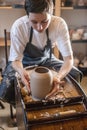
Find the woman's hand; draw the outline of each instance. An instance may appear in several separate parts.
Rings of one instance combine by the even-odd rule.
[[[28,92],[30,93],[30,82],[29,73],[24,69],[23,69],[20,74],[22,82],[27,88]]]
[[[16,72],[18,72],[22,81],[22,82],[27,88],[27,89],[29,92],[30,94],[30,81],[29,74],[23,67],[23,65],[21,61],[17,60],[12,62],[12,66]]]
[[[44,98],[47,99],[48,99],[56,95],[57,95],[58,91],[59,93],[60,88],[60,84],[64,84],[64,81],[60,81],[59,77],[57,76],[55,76],[53,80],[53,86],[51,92]]]

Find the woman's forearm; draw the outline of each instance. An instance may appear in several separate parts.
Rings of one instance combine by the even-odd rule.
[[[21,61],[17,60],[12,62],[12,66],[15,70],[16,71],[17,71],[20,75],[23,69],[23,65]]]
[[[69,73],[73,66],[73,57],[71,56],[64,58],[64,62],[58,73],[58,75],[57,75],[60,80],[62,79]]]

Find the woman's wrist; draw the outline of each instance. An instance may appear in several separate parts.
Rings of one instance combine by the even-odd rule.
[[[56,76],[59,82],[61,81],[61,78],[59,74],[56,75]]]
[[[59,83],[60,83],[61,79],[60,79],[59,75],[55,75],[54,78],[54,82]]]

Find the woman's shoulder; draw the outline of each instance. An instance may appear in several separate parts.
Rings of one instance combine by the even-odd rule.
[[[67,26],[67,24],[65,20],[61,17],[59,16],[55,16],[53,15],[51,19],[51,21],[50,28],[54,28],[55,30],[55,31],[60,29],[58,28],[63,28]]]
[[[26,15],[24,16],[23,16],[19,18],[16,20],[15,21],[13,24],[13,26],[21,26],[22,24],[22,26],[28,23],[28,16]]]
[[[23,16],[17,19],[13,24],[11,28],[11,32],[15,32],[16,33],[21,31],[24,32],[26,31],[27,33],[29,28],[30,30],[28,17],[26,14],[25,16]]]
[[[51,21],[52,23],[56,23],[59,24],[57,23],[65,22],[65,21],[62,17],[58,16],[52,15]]]

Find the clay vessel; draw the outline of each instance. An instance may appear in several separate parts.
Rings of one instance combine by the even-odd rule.
[[[53,75],[51,71],[51,70],[48,69],[48,68],[40,66],[40,67],[35,68],[32,72],[30,78],[30,85],[32,97],[34,100],[43,100],[48,93],[49,93],[52,88],[53,80]]]

